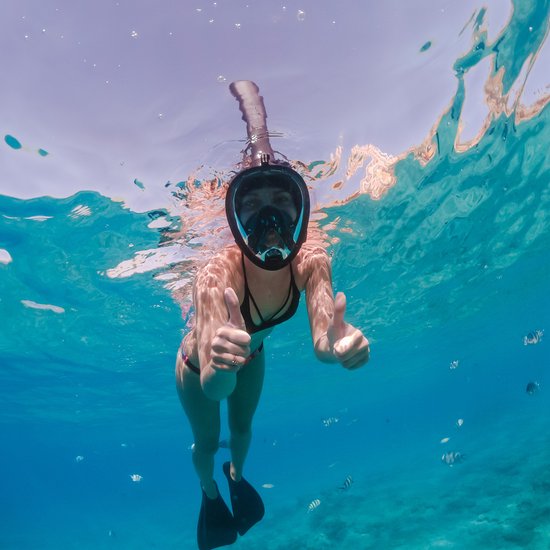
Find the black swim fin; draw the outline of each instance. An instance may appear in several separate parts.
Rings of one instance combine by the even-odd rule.
[[[197,529],[197,538],[199,550],[210,550],[222,546],[233,544],[237,539],[237,532],[234,519],[229,509],[218,491],[218,495],[216,499],[212,499],[208,498],[203,489],[202,494],[202,500]]]
[[[223,466],[223,471],[228,481],[235,526],[240,535],[244,535],[249,529],[263,518],[265,511],[264,505],[260,496],[256,490],[243,477],[238,483],[231,478],[230,471],[230,463],[226,462]]]

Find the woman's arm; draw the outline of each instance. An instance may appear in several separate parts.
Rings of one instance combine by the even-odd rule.
[[[307,275],[306,284],[306,294],[308,313],[315,354],[319,360],[327,363],[338,362],[347,369],[354,369],[363,365],[368,361],[370,352],[368,341],[359,329],[344,321],[346,302],[345,295],[340,292],[334,300],[332,288],[332,279],[330,258],[322,248],[317,248],[310,251],[305,259],[305,266]]]
[[[193,290],[193,296],[196,313],[196,323],[195,328],[197,336],[201,385],[206,396],[213,400],[221,400],[231,394],[236,384],[236,373],[244,364],[250,353],[250,336],[244,329],[244,322],[240,314],[238,298],[231,287],[230,275],[232,271],[229,259],[218,257],[201,269],[196,277]]]
[[[305,260],[305,265],[307,276],[305,288],[307,308],[315,354],[320,361],[330,363],[338,362],[330,348],[327,338],[327,329],[334,314],[334,299],[332,287],[332,275],[330,258],[324,249],[319,247],[308,251]]]

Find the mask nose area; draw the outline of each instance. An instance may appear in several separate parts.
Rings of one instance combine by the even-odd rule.
[[[293,241],[291,237],[291,228],[292,220],[287,214],[272,206],[263,206],[258,213],[249,218],[244,226],[248,239],[248,244],[254,249],[259,252],[270,251],[270,253],[276,253],[271,249],[288,247],[293,245]]]

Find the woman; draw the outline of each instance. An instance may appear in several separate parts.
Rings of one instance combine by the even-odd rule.
[[[193,298],[196,315],[194,328],[185,336],[177,360],[176,372],[178,393],[194,435],[193,462],[201,484],[203,494],[197,534],[199,549],[205,550],[232,543],[263,517],[264,509],[260,496],[241,475],[251,440],[251,424],[261,393],[265,370],[263,341],[276,325],[290,318],[297,309],[301,292],[305,289],[307,308],[315,353],[321,362],[336,362],[348,369],[358,368],[368,361],[370,345],[361,331],[344,321],[346,302],[343,292],[333,298],[330,260],[323,248],[306,243],[306,236],[309,213],[309,198],[306,185],[299,174],[287,166],[269,164],[269,155],[262,155],[261,164],[239,173],[230,183],[226,198],[226,215],[237,244],[224,249],[199,271],[194,282]],[[220,437],[220,402],[227,398],[231,460],[222,467],[229,484],[233,514],[221,498],[214,478],[214,458]]]

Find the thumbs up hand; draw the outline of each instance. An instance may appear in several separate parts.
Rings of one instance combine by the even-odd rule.
[[[331,350],[335,358],[346,368],[352,370],[364,365],[369,360],[369,343],[361,331],[350,324],[344,321],[346,306],[346,298],[344,293],[340,292],[336,295],[334,306],[334,315],[327,328],[327,339]]]
[[[250,353],[250,347],[251,337],[246,331],[245,323],[240,310],[240,305],[235,291],[231,288],[226,288],[224,294],[225,303],[228,311],[229,317],[225,324],[218,328],[212,341],[211,350],[211,355],[212,367],[218,370],[232,371],[236,372],[245,365]]]

